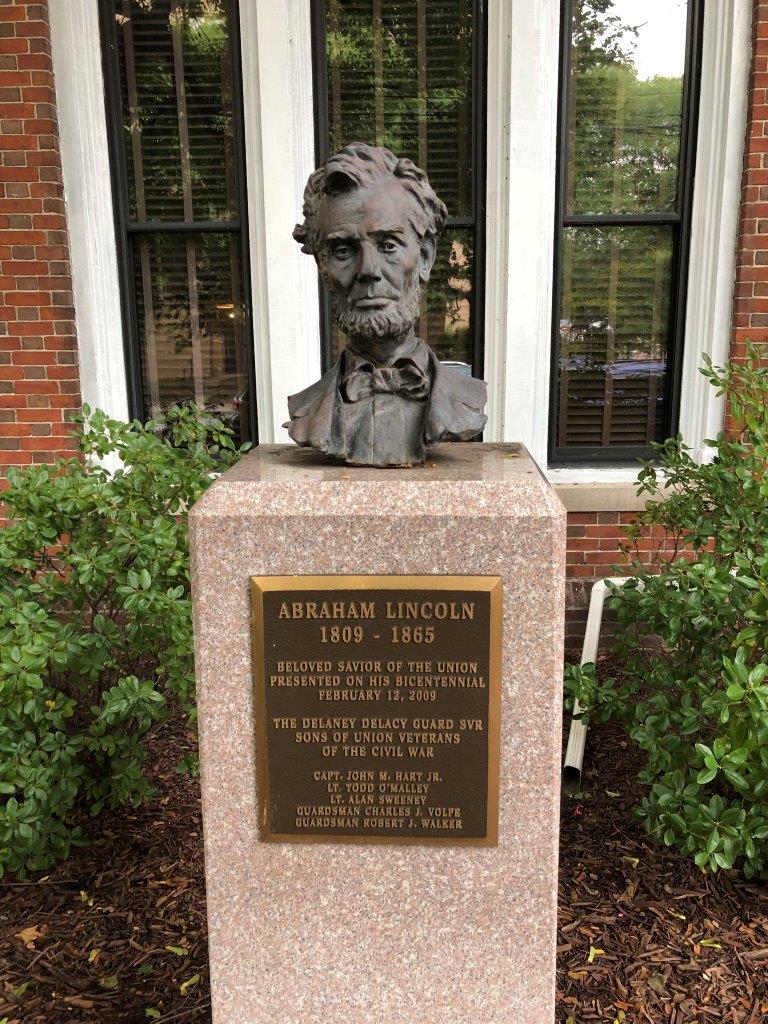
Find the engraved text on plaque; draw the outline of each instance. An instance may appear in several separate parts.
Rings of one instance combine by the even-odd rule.
[[[497,576],[299,576],[252,578],[255,693],[259,778],[261,839],[273,841],[432,842],[458,844],[494,844],[497,836],[501,646],[501,581]]]

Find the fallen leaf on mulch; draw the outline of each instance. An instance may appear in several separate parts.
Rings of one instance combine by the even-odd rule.
[[[155,802],[139,809],[107,810],[83,823],[91,838],[91,846],[76,851],[69,861],[40,876],[20,881],[7,877],[0,882],[0,919],[11,935],[34,925],[45,940],[30,946],[17,939],[0,945],[0,979],[7,979],[4,990],[0,988],[0,1016],[20,1024],[136,1024],[147,1019],[145,1011],[154,1007],[164,1019],[183,1012],[178,1024],[210,1024],[205,893],[198,779],[175,771],[178,762],[197,753],[186,725],[168,722],[151,739],[145,766],[150,783],[160,790]],[[199,979],[194,990],[182,995],[178,985],[196,973]],[[189,950],[183,960],[165,951],[167,944]],[[13,1004],[9,989],[31,982]],[[180,962],[187,970],[177,978]]]
[[[186,995],[190,988],[196,985],[200,980],[200,974],[195,974],[186,981],[179,986],[179,990],[182,995]]]
[[[94,1005],[94,1001],[83,997],[75,996],[69,996],[65,998],[68,1005],[84,1009],[91,1009]]]
[[[45,925],[40,930],[36,925],[32,925],[17,933],[15,937],[25,944],[30,949],[34,948],[34,944],[35,940],[45,935]]]

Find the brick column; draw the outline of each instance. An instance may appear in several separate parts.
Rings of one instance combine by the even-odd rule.
[[[762,344],[768,343],[768,2],[755,1],[753,20],[753,55],[749,86],[749,98],[737,252],[734,309],[731,355],[734,359],[744,358],[746,341]]]
[[[67,419],[80,405],[75,326],[47,4],[38,0],[0,0],[0,478],[10,465],[49,462],[72,447]]]

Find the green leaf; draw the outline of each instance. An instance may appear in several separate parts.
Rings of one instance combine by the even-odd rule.
[[[717,829],[713,829],[710,834],[706,845],[705,850],[708,855],[713,853],[714,850],[719,846],[721,839],[720,833]]]
[[[747,760],[749,756],[749,751],[747,747],[741,747],[731,752],[728,756],[729,761],[735,764],[744,764]]]
[[[179,988],[180,993],[184,996],[188,993],[189,989],[196,985],[200,980],[200,974],[195,974],[180,985]]]

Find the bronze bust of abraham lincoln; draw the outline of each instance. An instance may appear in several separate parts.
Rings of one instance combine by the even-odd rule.
[[[421,285],[428,281],[436,253],[436,237],[447,219],[447,210],[430,185],[426,173],[407,159],[399,159],[388,149],[352,142],[310,175],[304,194],[303,221],[292,233],[305,252],[314,256],[331,297],[334,321],[347,338],[347,344],[336,364],[317,382],[288,400],[290,422],[285,424],[293,441],[352,464],[384,467],[422,464],[428,451],[442,441],[466,441],[479,434],[485,425],[486,384],[441,364],[432,350],[413,333],[419,313]]]

